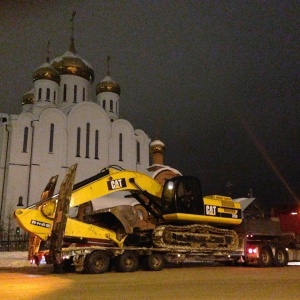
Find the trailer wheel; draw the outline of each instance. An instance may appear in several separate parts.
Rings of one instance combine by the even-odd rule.
[[[133,272],[137,270],[139,266],[139,260],[138,256],[135,252],[131,251],[126,251],[124,252],[116,258],[116,267],[118,271],[123,272]]]
[[[163,255],[159,253],[152,253],[144,258],[144,268],[145,266],[146,270],[153,271],[159,271],[163,269],[165,265],[165,259]]]
[[[83,266],[83,272],[87,274],[91,273],[89,269],[89,258],[88,258],[90,254],[87,254],[84,259]]]
[[[270,267],[272,265],[273,259],[273,255],[271,250],[270,247],[266,246],[265,246],[260,249],[259,265],[262,267]]]
[[[275,254],[274,261],[274,265],[278,267],[283,267],[287,265],[289,259],[288,254],[285,248],[281,246],[280,246],[276,249]]]
[[[84,266],[85,270],[92,274],[101,274],[107,271],[110,265],[110,260],[109,256],[105,253],[101,251],[94,251],[86,257],[86,262],[85,260]]]

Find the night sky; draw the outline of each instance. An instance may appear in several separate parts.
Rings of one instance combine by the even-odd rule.
[[[64,54],[70,45],[72,11],[76,11],[74,22],[74,32],[75,44],[78,54],[93,66],[96,76],[94,86],[106,76],[106,56],[110,56],[111,77],[121,85],[120,116],[146,132],[153,141],[157,133],[166,146],[165,163],[180,170],[184,175],[196,175],[202,182],[204,194],[221,194],[236,197],[247,196],[249,188],[264,207],[295,202],[300,196],[300,150],[299,37],[300,1],[154,1],[96,1],[1,1],[0,20],[0,113],[20,114],[22,95],[32,89],[32,71],[46,62],[48,40],[50,40],[50,59]]]

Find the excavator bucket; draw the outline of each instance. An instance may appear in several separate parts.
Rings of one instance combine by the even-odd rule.
[[[31,233],[30,233],[29,237],[28,256],[28,260],[33,261],[38,264],[39,263],[39,259],[37,258],[37,254],[39,251],[41,240],[39,237]],[[41,210],[43,202],[47,199],[52,197],[54,193],[58,178],[58,175],[56,175],[51,178],[45,188],[41,196],[40,201],[37,205],[36,208],[37,210]]]

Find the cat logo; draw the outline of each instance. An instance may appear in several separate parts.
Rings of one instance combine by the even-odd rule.
[[[206,205],[206,215],[216,215],[216,206],[210,205]]]
[[[108,188],[110,190],[114,190],[123,188],[127,186],[126,183],[126,182],[125,178],[120,178],[122,179],[118,179],[112,180],[107,182]]]

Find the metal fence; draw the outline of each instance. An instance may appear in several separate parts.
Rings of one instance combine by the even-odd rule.
[[[14,234],[1,234],[0,237],[0,252],[19,251],[27,251],[28,249],[28,243],[29,239],[28,234],[22,234],[18,235]]]

